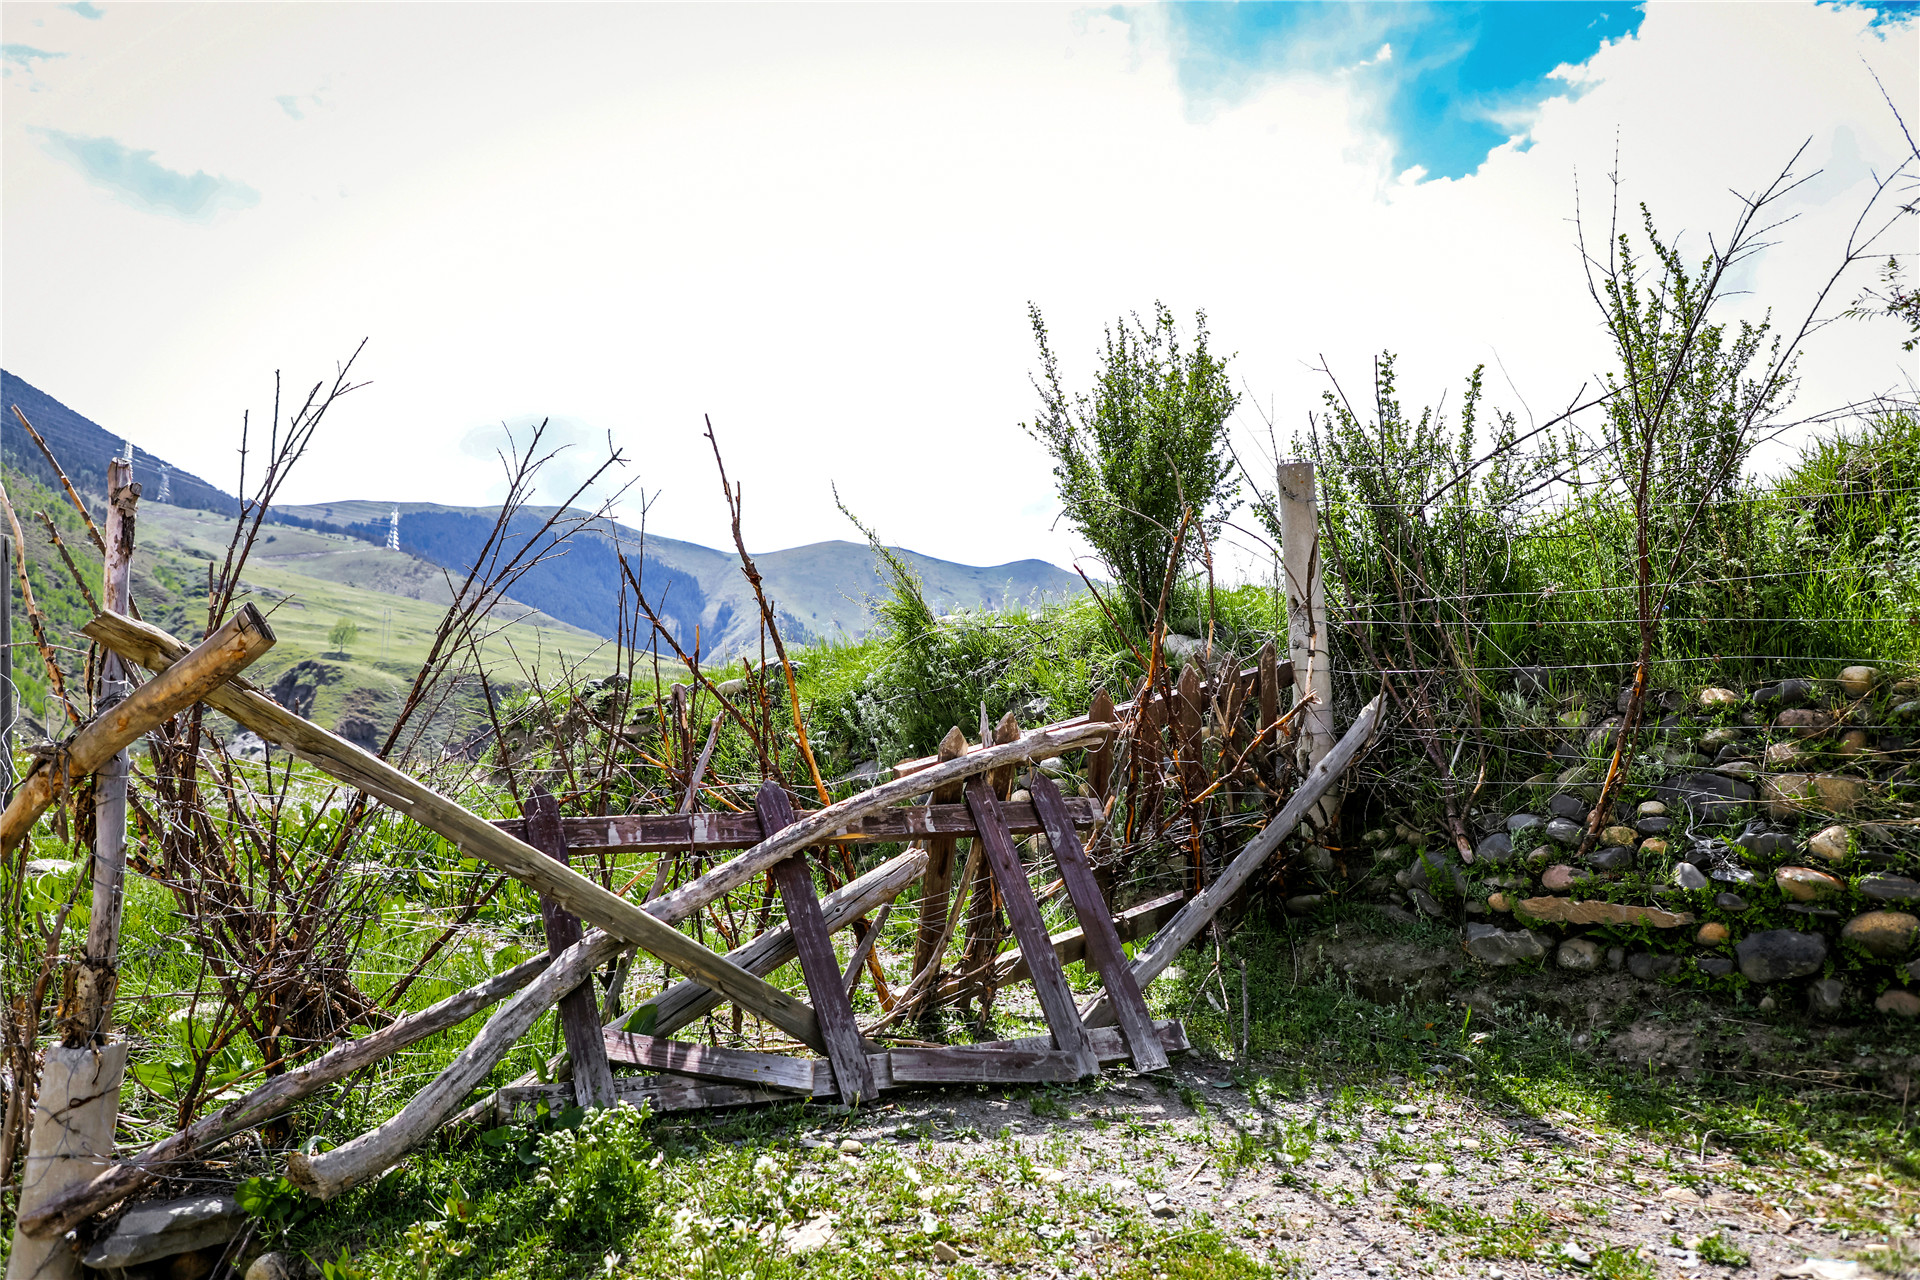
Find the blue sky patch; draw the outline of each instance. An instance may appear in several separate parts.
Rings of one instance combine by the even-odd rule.
[[[104,11],[93,4],[88,0],[76,0],[61,6],[88,20],[98,20],[104,16]]]
[[[1920,13],[1920,0],[1817,0],[1818,4],[1838,8],[1859,8],[1873,11],[1874,16],[1869,24],[1877,28],[1901,25],[1911,21]]]
[[[1461,177],[1475,172],[1493,149],[1528,133],[1543,101],[1579,92],[1577,86],[1548,77],[1557,66],[1584,64],[1607,42],[1637,33],[1643,15],[1638,5],[1584,0],[1508,0],[1504,3],[1177,3],[1169,10],[1179,84],[1192,101],[1234,102],[1273,77],[1291,73],[1349,76],[1373,103],[1378,127],[1393,145],[1396,172],[1419,166],[1425,177]]]
[[[31,131],[38,135],[48,153],[77,169],[93,184],[108,190],[127,203],[146,210],[194,221],[208,221],[222,208],[247,208],[259,203],[259,193],[243,183],[197,171],[191,175],[172,170],[154,162],[152,150],[134,150],[111,138],[83,136],[37,127]]]

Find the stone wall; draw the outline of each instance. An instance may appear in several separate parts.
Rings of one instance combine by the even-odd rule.
[[[1576,857],[1618,722],[1580,709],[1541,726],[1533,748],[1553,755],[1555,767],[1532,777],[1499,807],[1476,809],[1473,856],[1465,857],[1436,831],[1406,820],[1365,833],[1363,851],[1346,851],[1347,895],[1373,899],[1389,916],[1418,914],[1460,925],[1462,950],[1482,967],[1501,969],[1532,964],[1745,991],[1763,1010],[1800,1008],[1821,1019],[1871,1015],[1920,1018],[1920,684],[1867,667],[1849,667],[1837,679],[1791,678],[1749,690],[1665,691],[1595,850]],[[1294,910],[1314,910],[1306,895],[1293,899]]]

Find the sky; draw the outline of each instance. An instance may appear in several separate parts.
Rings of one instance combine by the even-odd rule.
[[[0,359],[9,370],[139,445],[231,489],[242,411],[270,412],[275,370],[304,391],[367,338],[356,372],[369,384],[340,403],[282,497],[479,503],[497,495],[502,430],[549,418],[564,482],[613,440],[654,533],[722,547],[731,541],[702,419],[709,415],[745,498],[747,540],[758,550],[857,536],[832,493],[891,542],[967,564],[1079,557],[1041,447],[1020,428],[1037,408],[1028,303],[1041,307],[1071,387],[1090,381],[1105,324],[1164,300],[1189,324],[1200,308],[1245,397],[1234,426],[1242,458],[1263,473],[1271,418],[1284,455],[1333,374],[1363,388],[1375,353],[1396,351],[1407,401],[1455,400],[1471,368],[1486,363],[1489,399],[1533,421],[1550,417],[1609,367],[1605,335],[1582,275],[1575,218],[1603,239],[1617,174],[1622,209],[1643,201],[1694,258],[1805,143],[1782,224],[1722,312],[1798,324],[1834,268],[1875,182],[1910,153],[1880,88],[1920,132],[1920,26],[1909,4],[876,5],[105,4],[0,7]],[[1796,409],[1811,413],[1916,383],[1895,325],[1839,321],[1809,340]],[[1912,255],[1916,223],[1907,218],[1882,247]],[[1872,282],[1869,268],[1832,294],[1833,311]]]

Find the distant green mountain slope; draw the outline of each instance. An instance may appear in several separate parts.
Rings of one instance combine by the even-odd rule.
[[[758,607],[733,553],[661,537],[607,522],[560,548],[516,584],[515,598],[545,616],[527,625],[613,636],[618,624],[622,575],[617,548],[624,550],[649,599],[683,648],[727,660],[759,648]],[[445,573],[463,576],[484,545],[497,513],[489,508],[400,503],[402,555],[384,550],[393,503],[346,501],[274,509],[273,543],[261,545],[248,580],[300,603],[287,608],[323,613],[340,590],[422,602],[446,602]],[[755,555],[784,636],[793,644],[859,638],[872,627],[866,598],[881,587],[869,546],[833,540]],[[106,462],[124,447],[124,440],[10,373],[0,372],[0,454],[8,466],[55,490],[53,472],[10,412],[17,404],[49,443],[85,499],[98,506],[104,495]],[[1062,599],[1083,589],[1079,578],[1039,559],[977,568],[895,548],[921,577],[928,603],[939,612]],[[235,497],[137,447],[133,463],[148,512],[190,508],[229,516],[239,508]],[[171,579],[196,579],[204,594],[204,556],[224,552],[200,535],[214,525],[156,514],[152,518],[180,541],[167,557]],[[522,511],[511,532],[522,541],[533,537],[553,508]],[[376,605],[361,602],[341,616],[365,615]],[[157,502],[165,474],[172,507]],[[178,611],[184,599],[175,591],[169,606]]]
[[[641,579],[643,588],[682,646],[691,652],[697,635],[703,653],[727,658],[758,648],[758,611],[736,556],[709,548],[651,534],[608,522],[575,539],[516,585],[515,596],[561,620],[606,636],[616,627],[621,576],[617,545]],[[873,625],[866,598],[880,587],[873,550],[864,544],[830,541],[754,555],[785,637],[795,644],[861,636]],[[1044,561],[1031,559],[993,566],[967,566],[895,548],[921,577],[928,603],[939,612],[1063,599],[1084,589],[1078,577]],[[495,514],[484,509],[401,503],[400,533],[403,550],[462,574],[483,546]],[[346,529],[368,540],[385,538],[394,504],[351,501],[284,508],[285,515]],[[522,539],[532,537],[553,508],[523,512],[513,531]]]

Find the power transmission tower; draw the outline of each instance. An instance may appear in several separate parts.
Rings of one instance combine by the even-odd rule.
[[[400,551],[400,513],[397,507],[392,510],[390,521],[390,528],[387,543],[387,549],[394,551]]]

